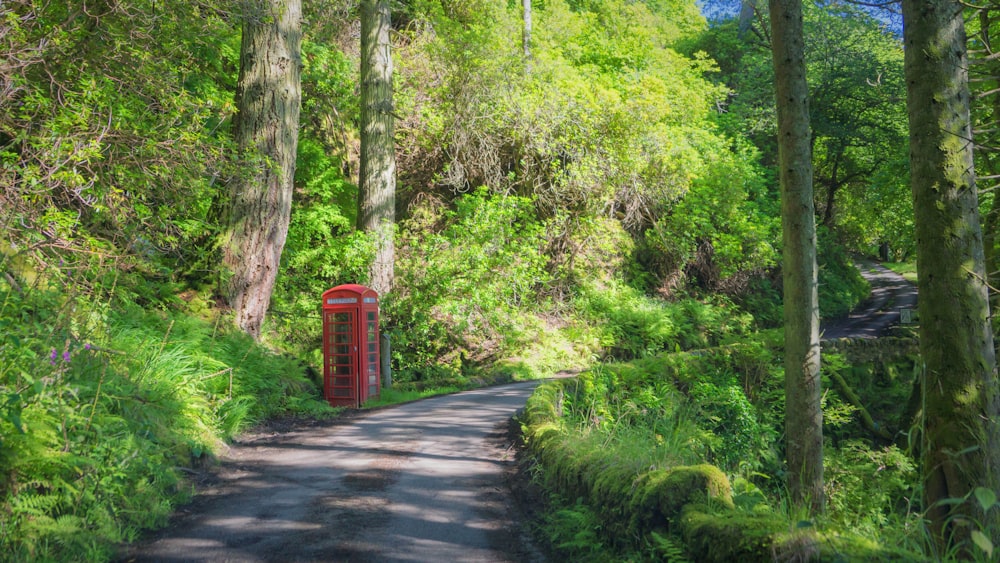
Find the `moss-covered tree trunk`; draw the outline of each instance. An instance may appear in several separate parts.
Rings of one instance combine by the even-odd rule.
[[[996,368],[985,281],[983,246],[978,214],[969,108],[968,66],[962,4],[953,0],[903,0],[907,103],[910,127],[910,166],[917,238],[921,354],[924,362],[922,467],[925,506],[938,547],[956,546],[967,554],[976,550],[968,543],[975,528],[992,535],[994,543],[1000,545],[996,508],[988,515],[979,510],[973,494],[976,486],[997,490],[1000,467]]]
[[[223,264],[228,276],[225,286],[226,297],[235,314],[235,322],[243,330],[257,339],[270,301],[289,225],[296,156],[301,95],[300,80],[301,0],[244,0],[240,67],[236,96],[237,111],[233,132],[238,149],[239,172],[229,183],[229,199],[222,242]]]
[[[392,70],[390,47],[390,9],[388,0],[361,0],[361,139],[358,228],[373,234],[376,245],[376,253],[370,272],[370,286],[380,294],[387,294],[392,286],[394,275],[394,242],[396,165],[395,160]]]
[[[823,506],[822,412],[820,406],[820,354],[815,222],[812,183],[811,138],[804,54],[802,5],[800,0],[771,0],[770,7],[778,125],[779,171],[782,198],[784,315],[785,330],[786,452],[789,491],[794,502],[815,512],[821,511]]]

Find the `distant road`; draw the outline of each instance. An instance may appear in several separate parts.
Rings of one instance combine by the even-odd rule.
[[[845,317],[826,321],[821,324],[821,336],[823,340],[842,338],[875,338],[884,334],[888,328],[899,323],[902,309],[915,309],[917,302],[917,288],[900,275],[874,262],[859,261],[857,265],[863,277],[870,283],[872,291],[869,297]]]
[[[347,421],[336,421],[253,438],[233,446],[224,459],[218,478],[170,527],[145,542],[124,549],[120,561],[205,562],[321,561],[340,562],[521,562],[544,561],[523,533],[509,502],[504,473],[513,469],[513,452],[503,449],[509,419],[524,403],[538,382],[526,382],[438,397],[366,413]]]

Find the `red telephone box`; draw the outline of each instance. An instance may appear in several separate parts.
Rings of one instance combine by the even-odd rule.
[[[372,289],[357,284],[346,284],[329,289],[322,294],[323,326],[324,396],[332,406],[359,406],[369,398],[378,396],[380,391],[379,362],[379,317],[378,294]]]

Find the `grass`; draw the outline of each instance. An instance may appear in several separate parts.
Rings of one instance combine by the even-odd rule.
[[[443,387],[439,388],[431,388],[418,391],[416,390],[408,390],[382,389],[378,397],[367,401],[362,405],[365,409],[394,405],[418,400],[426,398],[458,392],[464,390],[457,387]]]
[[[915,262],[886,262],[881,265],[901,275],[911,283],[916,284],[918,279],[917,272],[917,267]]]

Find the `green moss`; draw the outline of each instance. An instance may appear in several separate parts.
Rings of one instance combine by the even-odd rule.
[[[751,562],[772,561],[772,548],[781,531],[787,528],[787,523],[780,516],[765,514],[750,514],[733,511],[726,511],[721,514],[711,514],[704,505],[691,504],[684,508],[680,521],[680,532],[692,555],[692,560],[708,562],[728,562],[732,561]]]
[[[688,548],[692,559],[703,562],[731,562],[810,561],[829,562],[864,561],[868,562],[913,561],[924,561],[920,555],[885,546],[860,537],[819,531],[810,524],[795,527],[782,516],[765,513],[749,513],[733,510],[714,511],[705,505],[689,504],[684,508],[680,521],[680,532]]]
[[[730,483],[728,479],[719,468],[708,464],[675,468],[667,473],[660,483],[657,492],[659,508],[663,514],[669,517],[679,514],[684,506],[692,502],[709,500],[729,508],[733,507],[732,493]]]

